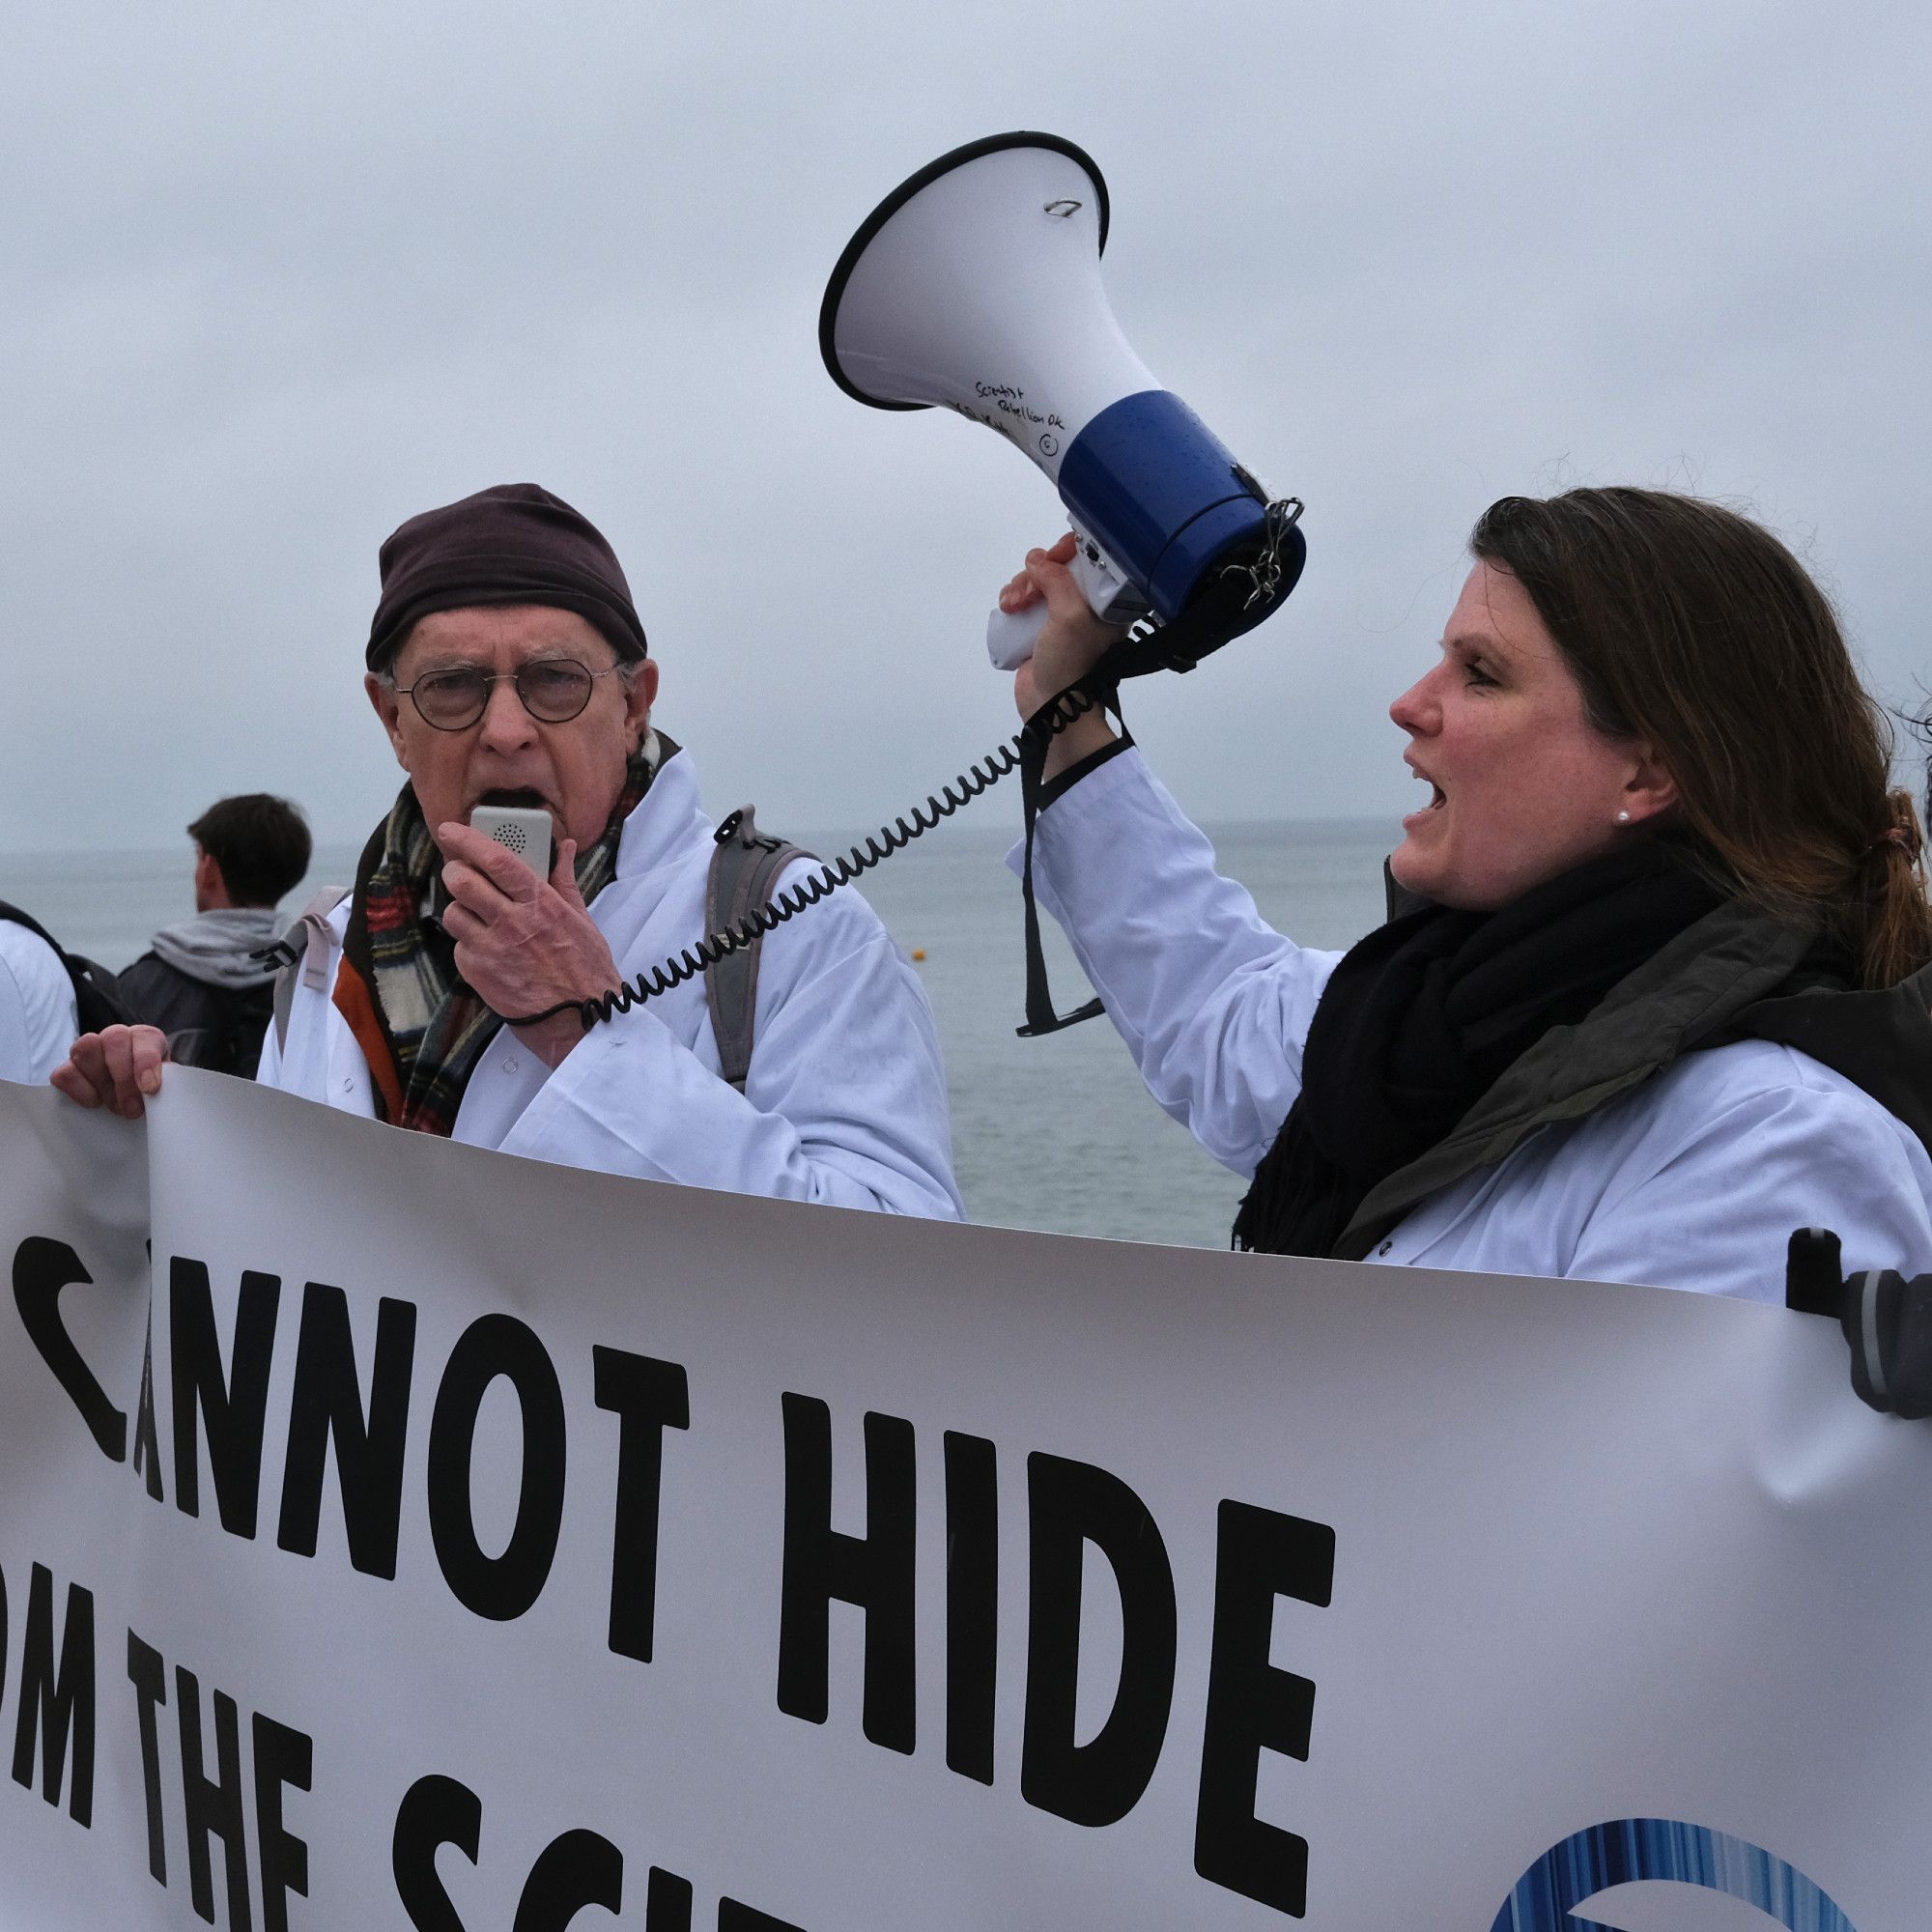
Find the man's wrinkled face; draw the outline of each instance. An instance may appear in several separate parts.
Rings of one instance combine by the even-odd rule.
[[[622,673],[595,677],[588,704],[578,717],[556,724],[531,717],[508,675],[537,659],[572,659],[593,672],[611,672],[619,661],[611,645],[592,624],[575,612],[532,605],[459,609],[426,615],[413,626],[390,666],[390,680],[372,674],[364,683],[433,834],[445,821],[467,822],[479,803],[542,807],[551,814],[554,839],[573,838],[581,851],[601,837],[623,787],[626,765],[644,736],[659,679],[656,663],[644,660],[628,682]],[[467,667],[497,675],[481,717],[462,730],[430,726],[406,692],[424,676]]]

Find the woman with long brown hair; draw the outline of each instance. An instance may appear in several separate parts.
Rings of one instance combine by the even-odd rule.
[[[1091,712],[1053,745],[1035,877],[1160,1104],[1251,1184],[1234,1230],[1236,1245],[1267,1251],[1666,1285],[1776,1300],[1793,1228],[1833,1227],[1848,1267],[1932,1268],[1932,932],[1914,805],[1890,786],[1887,722],[1861,687],[1829,603],[1788,551],[1758,525],[1714,504],[1667,493],[1611,488],[1492,504],[1471,534],[1473,563],[1433,668],[1390,708],[1429,801],[1407,817],[1390,870],[1410,907],[1344,955],[1307,952],[1267,927],[1132,748]],[[1001,599],[1013,611],[1045,598],[1050,617],[1015,692],[1023,715],[1082,675],[1109,640],[1066,573],[1066,543],[1034,554]]]

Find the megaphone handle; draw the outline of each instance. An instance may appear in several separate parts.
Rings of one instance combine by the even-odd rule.
[[[1146,602],[1101,549],[1076,525],[1077,549],[1068,568],[1095,614],[1112,623],[1129,623],[1147,611]],[[987,648],[995,668],[1013,671],[1032,657],[1034,644],[1048,616],[1043,600],[1020,613],[1009,613],[997,608],[988,615]]]
[[[1032,657],[1036,641],[1049,614],[1042,600],[1020,612],[1009,612],[996,606],[989,614],[986,636],[988,653],[994,667],[1003,671],[1015,671]]]

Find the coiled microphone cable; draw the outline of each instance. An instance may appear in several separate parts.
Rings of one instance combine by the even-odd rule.
[[[1053,1011],[1033,886],[1034,835],[1041,799],[1044,761],[1052,740],[1084,714],[1102,706],[1120,718],[1119,686],[1123,680],[1162,669],[1183,671],[1268,617],[1298,581],[1306,552],[1298,525],[1304,507],[1297,497],[1270,500],[1252,477],[1237,469],[1236,479],[1267,506],[1260,544],[1230,558],[1173,621],[1147,612],[1108,648],[1083,678],[1043,704],[1013,736],[923,804],[722,932],[709,935],[663,965],[590,1000],[562,1002],[538,1013],[505,1020],[511,1026],[534,1025],[575,1009],[585,1030],[689,981],[901,850],[1014,770],[1021,772],[1025,854],[1022,876],[1027,992],[1023,1037],[1038,1037],[1099,1015],[1104,1009],[1097,997],[1064,1016]],[[738,829],[734,812],[714,835],[721,843]]]
[[[582,1001],[565,1001],[532,1014],[503,1018],[512,1028],[539,1024],[575,1009],[584,1031],[694,980],[719,961],[754,944],[757,940],[871,869],[948,818],[1023,764],[1030,733],[1037,733],[1042,746],[1086,713],[1113,701],[1111,686],[1093,694],[1078,684],[1062,693],[1015,734],[907,814],[901,816],[724,930],[711,935],[607,993]],[[721,845],[736,834],[740,816],[734,810],[718,828],[713,838]]]

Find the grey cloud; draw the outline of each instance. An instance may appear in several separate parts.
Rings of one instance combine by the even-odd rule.
[[[192,0],[162,16],[93,6],[27,9],[13,24],[0,124],[0,378],[10,460],[0,489],[0,630],[13,667],[0,847],[163,842],[214,792],[270,784],[306,799],[325,838],[359,838],[396,782],[356,684],[379,541],[404,515],[493,480],[540,479],[582,505],[617,543],[666,667],[665,720],[697,749],[716,801],[755,795],[773,821],[804,827],[882,817],[1011,727],[978,638],[991,589],[1056,522],[1050,491],[1002,445],[952,421],[863,412],[825,380],[814,336],[823,277],[857,218],[903,174],[953,143],[1008,126],[1048,126],[1090,148],[1114,191],[1108,281],[1128,335],[1258,471],[1309,501],[1310,573],[1282,617],[1197,673],[1133,693],[1136,726],[1186,803],[1205,815],[1384,811],[1405,802],[1386,701],[1425,660],[1458,582],[1462,534],[1491,497],[1581,480],[1660,481],[1747,500],[1804,549],[1842,601],[1883,695],[1914,694],[1926,439],[1923,77],[1932,29],[1913,7],[1256,5],[957,8],[337,7],[276,14]]]

